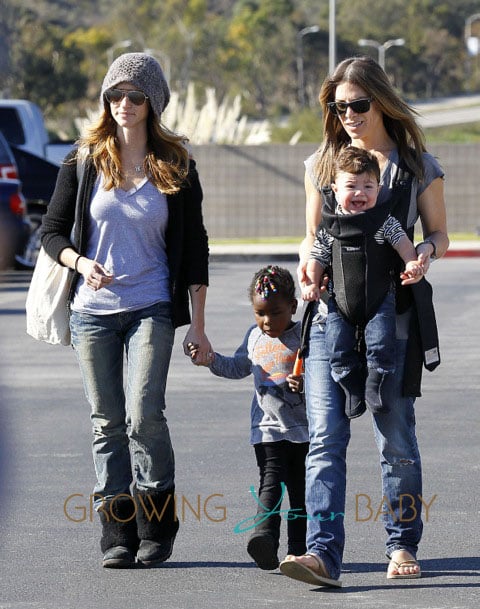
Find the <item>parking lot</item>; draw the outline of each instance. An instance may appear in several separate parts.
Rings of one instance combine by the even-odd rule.
[[[422,398],[417,403],[417,425],[424,470],[424,498],[430,505],[419,555],[424,577],[410,581],[386,581],[383,525],[374,516],[381,499],[379,465],[368,415],[352,421],[352,439],[349,450],[346,522],[347,534],[343,580],[344,587],[335,591],[316,588],[283,577],[279,571],[267,572],[257,569],[245,550],[248,533],[238,533],[237,524],[257,511],[249,488],[258,483],[254,453],[248,443],[251,379],[234,381],[216,378],[205,369],[193,367],[180,348],[185,329],[178,330],[168,385],[167,414],[176,454],[177,513],[181,524],[172,558],[159,569],[102,570],[98,523],[89,508],[94,479],[88,409],[72,350],[36,342],[25,334],[24,304],[30,275],[25,271],[0,274],[0,435],[2,454],[0,513],[0,609],[127,609],[169,607],[176,609],[244,609],[262,607],[352,609],[366,608],[473,609],[478,606],[480,580],[478,491],[480,478],[479,422],[480,366],[480,258],[456,258],[434,262],[428,275],[433,287],[439,328],[442,363],[434,373],[425,372]],[[239,344],[253,319],[246,293],[253,272],[271,261],[267,258],[238,261],[213,259],[207,309],[207,333],[216,350],[229,355]],[[283,522],[280,556],[285,552],[285,526]],[[276,261],[294,272],[294,261]],[[365,497],[370,499],[371,512],[366,508]]]

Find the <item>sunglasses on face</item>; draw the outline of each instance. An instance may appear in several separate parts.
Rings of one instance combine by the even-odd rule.
[[[326,103],[331,113],[337,116],[339,116],[345,113],[350,106],[353,112],[361,114],[369,111],[371,106],[372,98],[362,98],[349,102],[337,101]]]
[[[125,96],[133,104],[139,106],[145,103],[148,98],[142,91],[132,90],[110,89],[105,92],[105,99],[110,103],[119,103]]]

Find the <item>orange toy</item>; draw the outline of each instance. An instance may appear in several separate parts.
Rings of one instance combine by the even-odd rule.
[[[303,360],[300,355],[300,351],[297,351],[297,353],[292,373],[293,376],[299,376],[302,374],[303,370]]]

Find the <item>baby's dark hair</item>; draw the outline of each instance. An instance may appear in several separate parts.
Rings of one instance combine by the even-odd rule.
[[[287,269],[278,266],[270,265],[256,272],[249,287],[248,292],[249,297],[252,302],[256,294],[260,295],[263,300],[267,300],[273,293],[281,296],[286,300],[291,301],[295,300],[295,283],[291,274]]]
[[[357,175],[365,173],[375,176],[377,182],[380,182],[380,170],[378,160],[373,154],[366,150],[350,146],[348,146],[341,151],[337,156],[334,165],[334,171],[335,177],[340,171]]]

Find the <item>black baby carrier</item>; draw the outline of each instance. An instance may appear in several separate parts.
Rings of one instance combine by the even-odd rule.
[[[404,395],[420,396],[422,364],[431,371],[440,363],[437,328],[432,300],[432,288],[425,278],[410,286],[400,286],[400,273],[403,268],[403,261],[389,243],[377,243],[374,236],[390,214],[396,218],[405,229],[409,211],[413,176],[405,167],[399,167],[390,199],[363,213],[343,215],[335,213],[336,203],[332,190],[328,188],[322,189],[323,202],[321,227],[335,238],[332,247],[332,269],[334,277],[333,292],[339,312],[351,323],[362,329],[373,316],[395,281],[396,287],[396,310],[398,314],[404,313],[413,305],[409,331],[408,349],[404,379]],[[313,306],[309,306],[305,312],[302,336],[308,338]],[[413,225],[406,233],[413,240]]]
[[[365,212],[357,214],[335,214],[336,203],[332,190],[326,187],[322,192],[323,199],[322,220],[320,227],[325,229],[334,239],[332,246],[331,274],[334,278],[333,290],[338,310],[351,324],[363,326],[371,319],[386,296],[392,284],[394,269],[399,266],[397,261],[398,255],[388,243],[378,243],[374,237],[389,215],[391,208],[391,203],[376,206]]]

